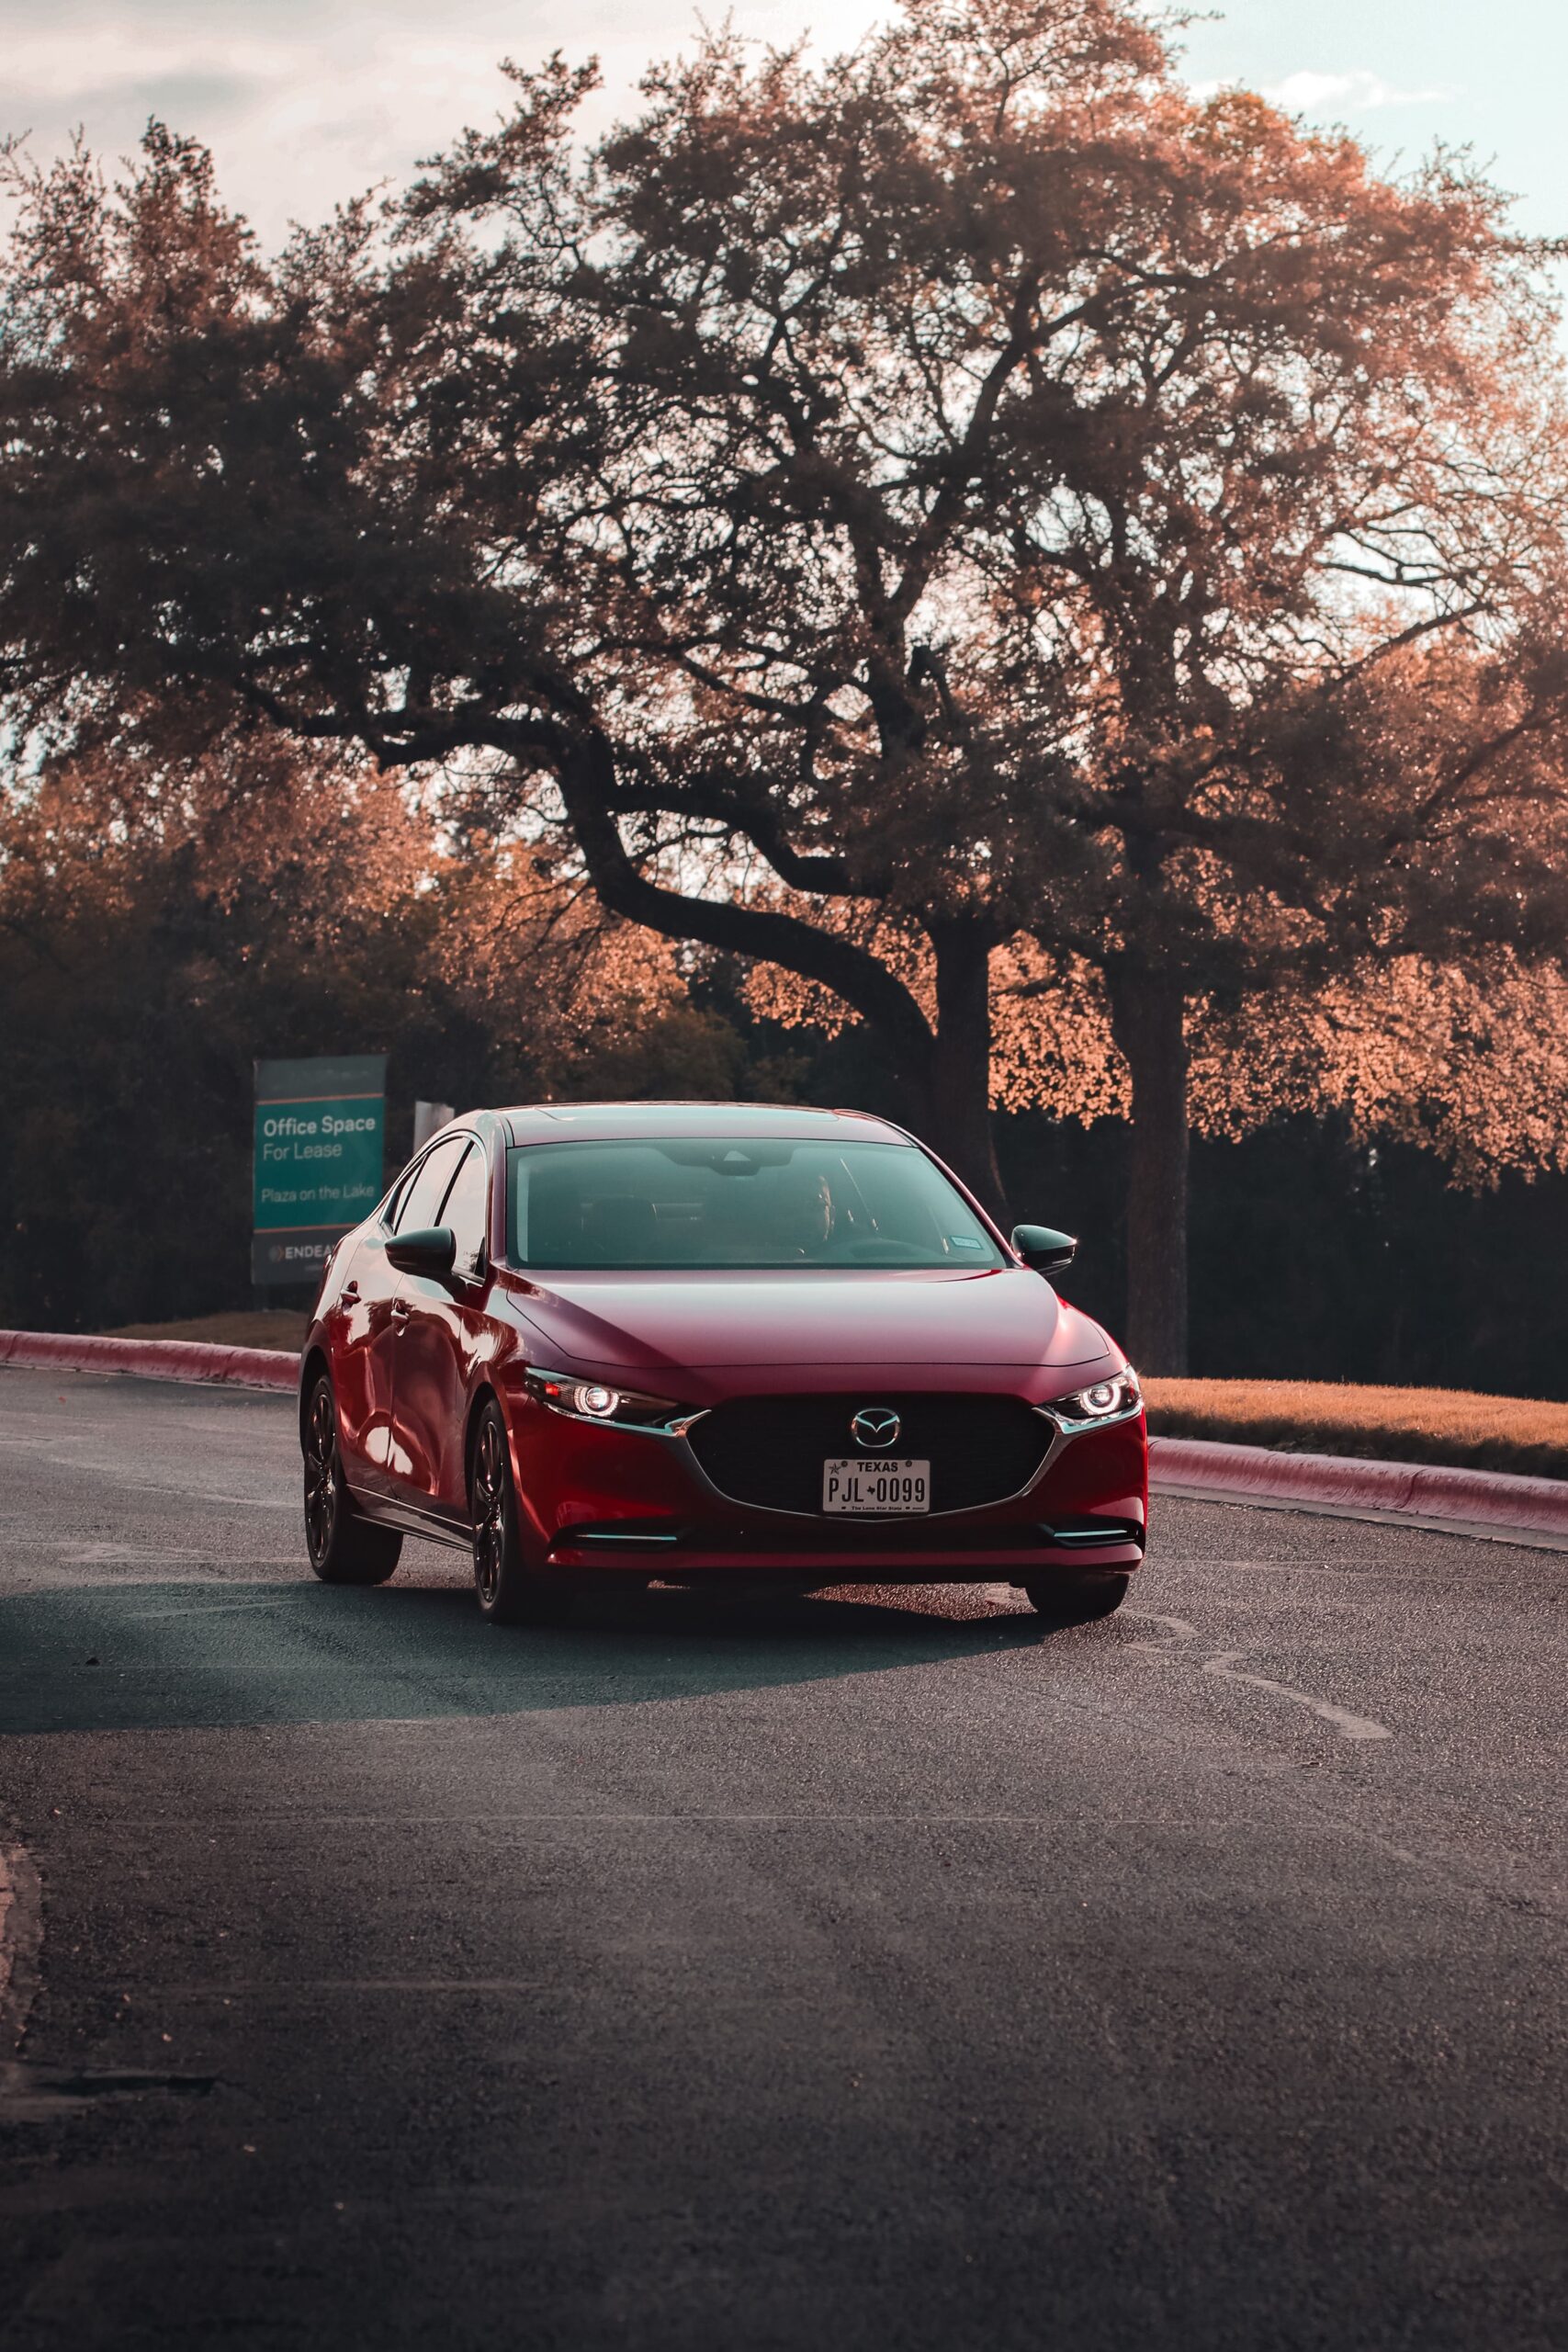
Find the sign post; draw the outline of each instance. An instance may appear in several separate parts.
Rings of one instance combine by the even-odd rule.
[[[385,1055],[255,1061],[255,1084],[252,1281],[258,1286],[313,1282],[334,1240],[373,1208],[384,1188]]]
[[[417,1099],[414,1107],[412,1148],[415,1152],[455,1116],[454,1105]]]

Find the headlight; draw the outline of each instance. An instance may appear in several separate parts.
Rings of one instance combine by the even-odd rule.
[[[677,1401],[598,1383],[579,1383],[553,1374],[531,1372],[525,1376],[528,1394],[549,1409],[566,1417],[634,1428],[678,1431],[695,1418],[694,1411]]]
[[[1065,1431],[1076,1432],[1134,1417],[1141,1410],[1143,1401],[1137,1375],[1129,1368],[1110,1379],[1050,1400],[1036,1408],[1055,1419]]]
[[[620,1408],[622,1400],[618,1390],[599,1385],[575,1385],[565,1393],[570,1409],[596,1419],[614,1419]]]

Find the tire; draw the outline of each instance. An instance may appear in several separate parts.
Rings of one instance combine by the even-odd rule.
[[[556,1623],[567,1611],[570,1589],[564,1579],[530,1566],[525,1557],[507,1432],[501,1408],[492,1397],[483,1406],[474,1434],[470,1464],[469,1497],[476,1593],[481,1613],[491,1623],[511,1624]]]
[[[1025,1582],[1023,1589],[1038,1614],[1061,1625],[1085,1623],[1107,1617],[1121,1606],[1132,1581],[1128,1571],[1102,1570],[1055,1573]]]
[[[326,1583],[373,1587],[389,1579],[398,1566],[403,1540],[400,1532],[371,1523],[355,1510],[343,1472],[334,1396],[330,1377],[322,1374],[312,1387],[303,1431],[304,1515],[308,1555],[316,1577]]]

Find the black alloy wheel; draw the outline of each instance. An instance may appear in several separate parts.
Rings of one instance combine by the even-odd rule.
[[[1022,1589],[1038,1614],[1060,1625],[1085,1623],[1107,1617],[1122,1605],[1131,1582],[1130,1572],[1119,1570],[1079,1570],[1043,1575],[1027,1581]]]
[[[499,1406],[491,1396],[482,1408],[473,1440],[469,1484],[476,1592],[481,1612],[491,1623],[549,1623],[563,1614],[570,1590],[565,1579],[530,1567],[524,1555],[518,1509],[511,1467],[507,1430]]]
[[[305,1524],[309,1558],[316,1577],[328,1583],[369,1586],[387,1581],[398,1565],[402,1544],[401,1533],[368,1522],[355,1510],[344,1476],[338,1436],[335,1401],[330,1378],[322,1374],[311,1391],[302,1436]]]

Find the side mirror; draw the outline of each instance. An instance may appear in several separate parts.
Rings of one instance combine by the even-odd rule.
[[[400,1272],[443,1280],[452,1273],[456,1254],[456,1238],[450,1227],[415,1228],[391,1237],[385,1247],[388,1262]]]
[[[1047,1277],[1065,1271],[1074,1260],[1077,1245],[1076,1238],[1055,1229],[1030,1224],[1021,1224],[1012,1228],[1011,1246],[1027,1266]]]

